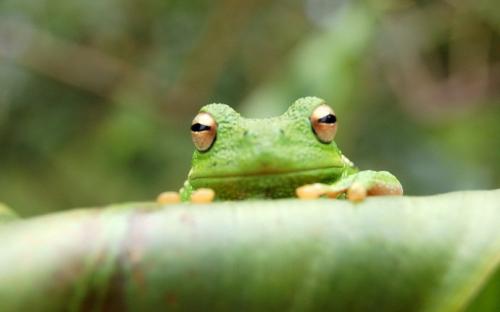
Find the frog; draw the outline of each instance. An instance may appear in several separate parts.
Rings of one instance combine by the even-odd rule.
[[[228,105],[216,103],[203,106],[193,120],[191,126],[192,140],[195,148],[188,177],[179,192],[167,192],[157,197],[160,202],[205,202],[233,200],[296,198],[303,199],[316,199],[320,198],[347,199],[355,202],[362,201],[368,196],[387,195],[403,195],[403,188],[398,179],[388,171],[359,170],[341,151],[335,141],[338,125],[337,117],[332,107],[323,99],[311,96],[300,98],[293,102],[285,113],[277,117],[265,118],[245,118]]]

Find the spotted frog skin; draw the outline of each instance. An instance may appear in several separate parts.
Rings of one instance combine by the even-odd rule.
[[[310,199],[321,197],[342,198],[358,201],[370,195],[401,195],[403,191],[400,183],[393,175],[386,171],[359,171],[341,152],[334,140],[337,128],[337,119],[333,110],[324,100],[316,97],[307,97],[296,100],[282,116],[262,119],[246,119],[225,104],[210,104],[201,108],[191,127],[193,140],[196,149],[192,159],[192,166],[187,179],[179,193],[163,195],[164,201],[178,201],[209,202],[213,200],[235,200],[296,197]]]

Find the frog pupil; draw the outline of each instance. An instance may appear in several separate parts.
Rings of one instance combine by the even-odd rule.
[[[332,114],[329,114],[323,117],[318,119],[318,122],[323,123],[329,124],[333,124],[337,121],[336,116]]]
[[[208,126],[198,123],[191,125],[191,131],[195,132],[199,132],[206,131],[210,130],[211,128],[212,127]]]

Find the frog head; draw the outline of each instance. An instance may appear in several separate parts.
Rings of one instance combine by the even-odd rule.
[[[193,121],[191,129],[194,143],[196,148],[192,160],[192,167],[187,179],[194,189],[205,187],[214,189],[218,197],[228,199],[289,197],[293,195],[296,187],[313,182],[328,182],[336,180],[344,171],[346,165],[334,140],[337,126],[335,113],[322,99],[315,97],[306,97],[295,101],[283,115],[271,118],[257,119],[244,118],[230,107],[224,104],[210,104],[203,107]]]

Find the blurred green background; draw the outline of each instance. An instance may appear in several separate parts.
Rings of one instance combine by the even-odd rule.
[[[23,216],[37,215],[57,210],[127,201],[153,200],[160,191],[179,189],[189,169],[192,148],[189,126],[198,109],[208,102],[224,102],[248,117],[280,115],[298,97],[314,95],[324,98],[333,106],[339,119],[339,130],[336,140],[345,154],[361,168],[379,170],[386,169],[398,176],[410,195],[430,194],[463,189],[487,189],[500,187],[500,3],[494,0],[421,1],[403,0],[354,1],[300,0],[287,1],[213,0],[125,0],[77,1],[55,0],[2,0],[0,4],[0,200],[11,206]]]

